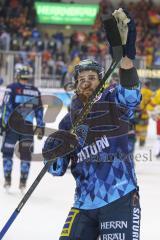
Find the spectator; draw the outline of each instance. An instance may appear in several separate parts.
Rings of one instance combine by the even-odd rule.
[[[115,7],[110,0],[100,0],[100,11],[94,25],[89,33],[85,33],[81,31],[75,31],[69,36],[65,37],[63,33],[59,31],[51,36],[47,33],[42,33],[36,25],[36,15],[34,7],[34,0],[7,0],[0,4],[0,50],[6,50],[19,51],[23,60],[34,68],[35,57],[37,53],[42,54],[42,68],[45,75],[50,74],[54,79],[57,72],[59,79],[66,73],[66,68],[69,73],[67,77],[71,74],[71,71],[76,63],[85,58],[89,57],[96,58],[105,68],[106,62],[106,53],[108,53],[108,45],[104,43],[104,33],[101,27],[100,14],[110,14]],[[159,39],[160,35],[160,6],[151,1],[141,0],[137,2],[124,3],[123,0],[119,5],[120,7],[124,7],[129,10],[136,20],[137,34],[137,56],[146,56],[146,65],[148,69],[153,67],[160,68],[160,43]]]
[[[8,51],[10,46],[10,35],[8,32],[7,34],[6,27],[5,25],[1,25],[0,28],[0,50]]]

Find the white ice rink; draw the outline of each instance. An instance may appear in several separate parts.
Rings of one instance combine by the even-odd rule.
[[[54,178],[47,173],[42,180],[30,198],[9,230],[3,239],[6,240],[57,240],[69,210],[73,202],[74,188],[75,186],[74,181],[69,171],[62,177],[58,178]],[[159,161],[154,158],[156,146],[155,125],[151,120],[148,137],[147,146],[143,149],[136,148],[137,157],[136,168],[140,188],[142,215],[141,240],[160,240],[160,159]],[[0,162],[0,230],[23,197],[22,196],[18,189],[19,179],[19,160],[14,159],[14,165],[12,178],[13,182],[10,192],[10,194],[6,194],[3,188],[3,184],[2,159]],[[32,163],[31,170],[29,177],[28,186],[29,187],[40,171],[43,167],[43,163]],[[41,143],[36,140],[36,149],[37,153],[39,147],[41,150]],[[145,160],[142,154],[149,157],[146,162]]]

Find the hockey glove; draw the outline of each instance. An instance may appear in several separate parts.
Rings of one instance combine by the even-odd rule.
[[[56,161],[52,162],[54,163],[50,165],[48,169],[48,172],[54,176],[62,176],[65,172],[66,169],[68,165],[68,161],[67,157],[62,157],[64,158],[57,158]],[[45,164],[48,162],[45,160],[44,163]]]
[[[108,20],[103,21],[104,30],[105,30],[108,42],[109,42],[110,48],[110,53],[112,56],[112,52],[113,42],[117,41],[117,39],[115,39],[113,40],[112,38],[115,37],[114,34],[111,39],[110,34],[111,36],[112,34],[109,32],[115,32],[115,29],[117,26],[120,36],[123,47],[123,57],[127,56],[128,58],[133,59],[135,58],[136,52],[135,46],[136,38],[136,29],[134,21],[129,15],[126,11],[121,8],[119,9],[114,11],[112,14],[116,22],[116,26],[115,27],[115,23],[110,25],[111,19],[113,23],[114,21],[110,16],[110,21]]]
[[[44,159],[50,161],[48,160],[52,160],[58,157],[62,157],[65,156],[74,151],[78,144],[77,138],[76,135],[70,133],[70,132],[62,130],[59,130],[55,132],[48,137],[44,145],[44,147],[42,151]]]

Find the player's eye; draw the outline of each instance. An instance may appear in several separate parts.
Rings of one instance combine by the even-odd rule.
[[[91,80],[95,80],[97,78],[95,76],[91,76],[87,79]]]
[[[85,78],[81,78],[80,77],[79,82],[81,82],[81,83],[85,81]]]

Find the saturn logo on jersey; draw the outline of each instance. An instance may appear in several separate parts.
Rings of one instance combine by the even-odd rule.
[[[102,152],[102,150],[109,147],[109,143],[107,138],[104,134],[104,136],[100,138],[102,139],[97,140],[90,145],[88,145],[82,148],[82,149],[77,155],[78,158],[77,163],[80,162],[88,160],[86,159],[91,159],[91,158],[96,156],[98,153]]]

